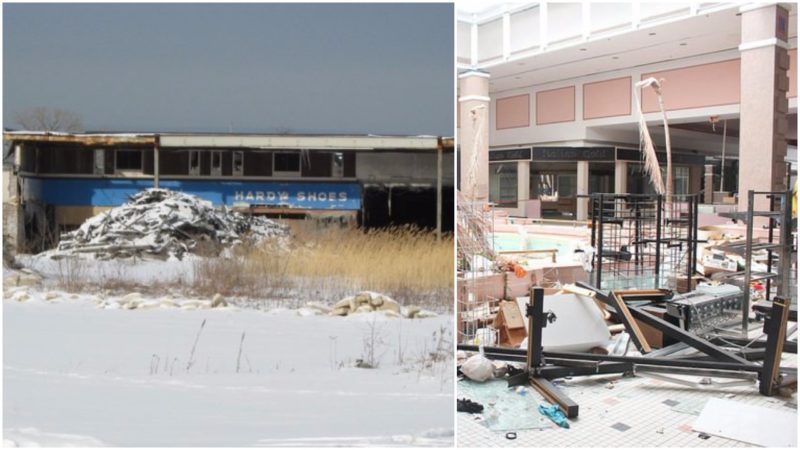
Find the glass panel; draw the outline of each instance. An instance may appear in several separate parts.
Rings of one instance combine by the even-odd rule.
[[[577,190],[577,174],[558,174],[558,198],[574,198],[576,194]]]
[[[333,154],[332,177],[342,177],[343,175],[344,163],[343,152],[337,152]]]
[[[199,168],[199,151],[191,151],[190,154],[190,169]]]
[[[233,171],[234,175],[241,175],[243,171],[243,154],[240,150],[233,153]]]
[[[689,194],[690,178],[690,172],[689,167],[683,166],[679,167],[673,167],[673,176],[674,174],[673,182],[674,194],[679,195],[684,195]]]
[[[490,201],[506,207],[517,207],[517,163],[500,163],[498,164],[490,164]]]

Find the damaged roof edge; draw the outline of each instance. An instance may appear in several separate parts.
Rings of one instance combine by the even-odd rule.
[[[161,148],[201,147],[205,148],[214,147],[235,148],[328,149],[385,150],[393,149],[416,150],[435,150],[440,147],[452,151],[455,140],[451,137],[423,136],[338,135],[296,135],[242,134],[190,134],[168,133],[76,133],[21,131],[4,131],[4,140],[11,141],[77,143],[87,145],[147,144],[155,145],[157,138]]]
[[[155,144],[155,134],[138,134],[124,133],[110,134],[96,133],[78,134],[58,132],[24,131],[4,131],[3,136],[4,141],[43,142],[50,142],[73,143],[88,145],[138,144]]]

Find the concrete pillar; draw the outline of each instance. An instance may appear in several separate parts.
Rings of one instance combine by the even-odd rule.
[[[704,179],[705,191],[704,189],[703,203],[708,204],[713,204],[714,181],[713,164],[707,164],[703,167],[705,167]]]
[[[154,146],[153,159],[154,167],[154,187],[159,189],[160,185],[160,137],[155,135]]]
[[[530,161],[517,161],[517,203],[518,213],[523,217],[527,216],[525,209],[525,205],[530,198]]]
[[[786,95],[788,87],[787,70],[790,64],[787,51],[788,27],[788,10],[779,4],[753,4],[741,7],[741,44],[739,48],[741,56],[740,120],[738,205],[740,212],[747,208],[747,190],[766,191],[780,191],[786,189],[786,166],[784,161],[787,151],[786,136],[787,126],[786,113],[789,105]],[[769,202],[765,196],[756,196],[755,210],[768,210]]]
[[[459,141],[460,163],[460,189],[467,199],[472,198],[477,201],[487,202],[489,190],[489,166],[488,162],[489,116],[489,74],[483,71],[471,70],[459,75],[459,88],[460,118]]]
[[[614,194],[623,194],[627,193],[627,185],[628,165],[628,161],[624,161],[617,160],[615,163],[614,186]]]
[[[578,196],[576,200],[576,219],[580,221],[588,219],[588,198],[580,196],[589,194],[589,161],[577,161],[577,194]]]

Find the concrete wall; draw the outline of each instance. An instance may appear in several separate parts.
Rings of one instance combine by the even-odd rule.
[[[437,156],[435,152],[417,153],[383,153],[361,152],[356,157],[356,177],[360,182],[407,183],[430,184],[435,185],[437,173]],[[442,154],[443,185],[454,186],[454,152]]]
[[[739,114],[739,53],[737,49],[708,56],[693,57],[592,75],[505,91],[491,93],[489,140],[491,147],[537,144],[560,144],[588,140],[600,140],[635,143],[639,140],[634,128],[637,120],[635,98],[631,90],[624,94],[627,79],[634,83],[652,74],[665,77],[664,97],[670,112],[670,123],[705,121],[712,115],[734,117]],[[530,97],[528,116],[533,117],[528,127],[498,128],[498,99],[525,95]],[[549,111],[553,105],[549,98],[552,92],[570,92],[575,89],[574,101],[566,96],[567,105],[559,105],[560,109],[575,111],[575,119],[570,121],[542,120],[537,113]],[[695,145],[709,147],[713,142],[701,142],[694,138],[682,140],[679,130],[673,133],[673,147],[691,148]],[[520,118],[511,117],[503,109],[500,124],[522,122]],[[796,112],[797,106],[796,92],[790,92],[789,112]],[[660,123],[661,117],[657,111],[645,115],[649,123]],[[794,72],[790,69],[790,79],[796,79],[796,50],[790,53]],[[738,149],[738,139],[728,137],[728,149]],[[652,109],[651,94],[645,93],[643,105]],[[664,145],[655,130],[656,145]],[[630,130],[622,132],[618,125],[629,125]],[[537,101],[546,101],[545,105],[538,105]],[[609,97],[613,97],[613,102],[608,104]]]

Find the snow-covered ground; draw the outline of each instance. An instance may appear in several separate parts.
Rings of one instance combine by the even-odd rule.
[[[19,287],[4,291],[4,356],[3,445],[82,446],[332,446],[453,445],[453,403],[452,318],[445,314],[430,319],[393,319],[377,312],[344,317],[301,316],[297,310],[277,309],[266,311],[243,308],[186,309],[144,300],[151,308],[129,310],[97,306],[104,303],[93,294],[53,293],[48,287]],[[373,369],[356,367],[358,360],[370,360],[370,352],[379,366]]]

